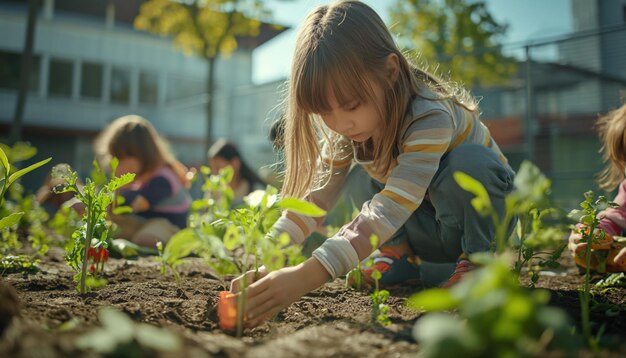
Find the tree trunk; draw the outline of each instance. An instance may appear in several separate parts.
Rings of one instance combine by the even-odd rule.
[[[12,144],[21,140],[22,129],[22,125],[25,107],[29,89],[30,75],[32,65],[34,41],[38,11],[40,0],[29,0],[28,5],[28,16],[25,42],[21,60],[21,65],[20,82],[15,111],[13,124],[9,141]]]
[[[213,142],[213,107],[213,103],[215,83],[214,75],[215,69],[215,63],[216,57],[207,58],[209,69],[208,74],[209,76],[207,84],[207,91],[208,95],[207,104],[206,111],[207,109],[207,115],[206,132],[205,153],[208,153],[208,151]]]

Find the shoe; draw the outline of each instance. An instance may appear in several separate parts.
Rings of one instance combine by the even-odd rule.
[[[457,263],[454,272],[448,280],[448,281],[440,286],[443,288],[450,288],[455,285],[461,280],[463,276],[472,271],[478,268],[478,265],[473,264],[469,260],[465,259],[460,259]]]
[[[347,278],[347,282],[348,286],[359,289],[361,284],[366,287],[371,287],[375,285],[375,281],[372,276],[375,271],[380,272],[379,286],[409,285],[416,285],[421,284],[421,273],[419,265],[419,258],[405,254],[401,255],[394,251],[388,248],[382,247],[379,254],[374,257],[372,265],[367,267],[361,268],[359,273],[354,271],[349,274]]]

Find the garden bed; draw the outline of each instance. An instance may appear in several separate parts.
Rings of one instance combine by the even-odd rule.
[[[342,280],[336,280],[307,295],[282,312],[270,322],[246,331],[244,338],[236,338],[219,330],[217,323],[217,294],[225,288],[202,263],[201,259],[191,258],[180,269],[182,281],[179,287],[172,277],[160,275],[159,265],[153,258],[143,257],[136,260],[110,259],[105,268],[106,287],[82,296],[77,293],[72,279],[73,273],[63,260],[63,251],[53,247],[39,265],[40,271],[34,274],[7,274],[1,279],[11,284],[17,293],[21,317],[15,319],[0,342],[0,357],[44,356],[48,357],[97,356],[93,351],[78,349],[74,343],[77,338],[98,324],[98,310],[102,307],[111,306],[125,313],[135,321],[166,328],[180,336],[184,344],[180,351],[167,353],[145,350],[139,353],[146,355],[200,357],[207,356],[292,357],[297,356],[320,357],[350,356],[357,357],[395,357],[414,356],[419,347],[412,337],[411,330],[419,314],[405,307],[404,302],[409,295],[420,288],[398,288],[391,291],[390,303],[392,324],[384,328],[370,324],[371,299],[367,293],[346,289]],[[597,324],[605,324],[605,343],[611,346],[612,350],[626,352],[626,348],[621,340],[626,336],[626,288],[610,288],[594,296],[598,303],[590,318]],[[566,265],[553,276],[542,276],[537,286],[549,289],[552,294],[551,304],[565,309],[574,322],[580,322],[580,310],[578,302],[578,288],[582,286],[583,279],[570,261],[566,259]],[[4,293],[0,306],[5,313],[11,304]]]

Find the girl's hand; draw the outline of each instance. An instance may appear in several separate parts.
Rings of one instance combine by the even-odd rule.
[[[326,270],[316,258],[310,258],[302,264],[292,267],[287,267],[270,273],[247,288],[247,309],[244,317],[247,317],[247,327],[254,327],[274,316],[281,310],[287,307],[294,302],[307,293],[319,287],[331,277]]]
[[[610,220],[623,230],[626,230],[626,218],[624,217],[622,212],[613,208],[609,208],[598,214],[598,218],[601,219],[606,218]]]
[[[621,265],[625,265],[626,263],[626,247],[625,247],[620,250],[620,251],[614,258],[613,260],[615,264]]]
[[[230,292],[233,293],[238,293],[240,290],[240,285],[243,278],[245,275],[247,285],[249,285],[264,277],[268,275],[269,272],[264,265],[258,268],[258,272],[254,270],[251,270],[240,276],[231,281]]]
[[[582,233],[578,232],[572,230],[569,237],[568,241],[568,249],[574,254],[579,252],[585,249],[586,246],[586,242],[579,242],[582,238]]]

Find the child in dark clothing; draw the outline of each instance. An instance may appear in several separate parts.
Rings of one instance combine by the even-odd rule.
[[[116,174],[136,173],[135,181],[120,190],[120,195],[124,197],[125,203],[133,209],[133,215],[113,215],[112,219],[121,229],[121,237],[128,239],[139,245],[153,247],[158,241],[167,242],[171,236],[180,229],[185,227],[191,203],[191,198],[187,190],[186,168],[174,158],[152,125],[144,118],[133,115],[117,118],[102,132],[96,141],[96,152],[106,160],[116,156],[120,161]]]

